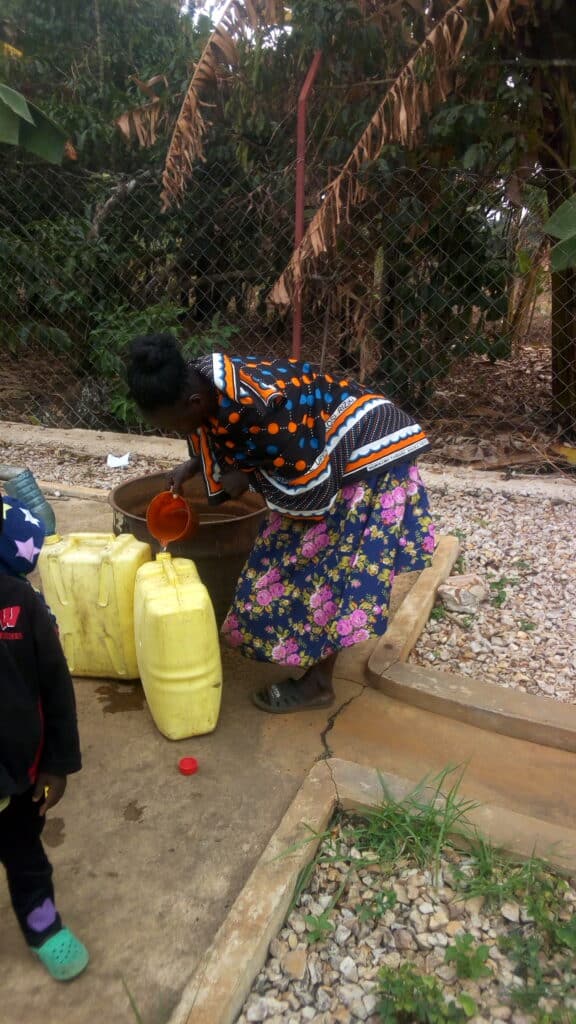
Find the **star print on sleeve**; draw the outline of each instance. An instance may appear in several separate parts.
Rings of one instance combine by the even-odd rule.
[[[34,542],[34,539],[31,535],[26,541],[14,540],[18,552],[18,556],[33,564],[36,555],[38,555],[41,549],[37,547]]]
[[[19,512],[20,511],[24,518],[25,522],[30,523],[36,526],[40,526],[40,522],[38,518],[34,517],[28,508],[20,508]]]

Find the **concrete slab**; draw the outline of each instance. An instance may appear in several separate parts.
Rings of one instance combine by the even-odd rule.
[[[283,669],[247,662],[228,650],[224,655],[224,687],[222,713],[214,735],[172,744],[155,731],[139,686],[79,679],[76,688],[85,769],[71,780],[65,799],[49,818],[45,833],[46,847],[55,869],[58,904],[64,917],[88,945],[93,960],[86,974],[69,986],[57,985],[28,955],[11,913],[5,882],[0,883],[2,990],[2,1020],[26,1020],[26,1024],[80,1024],[103,1019],[109,1024],[135,1024],[122,981],[132,993],[145,1024],[161,1024],[168,1019],[190,974],[211,940],[311,765],[326,750],[322,738],[332,713],[362,690],[358,684],[344,678],[336,681],[337,702],[334,709],[284,717],[264,715],[250,703],[251,690],[285,674]],[[54,501],[58,531],[111,531],[111,511],[104,502],[72,499]],[[198,758],[200,769],[196,776],[184,779],[177,771],[178,758],[188,753]]]
[[[159,1024],[168,1017],[193,966],[207,945],[311,764],[322,751],[320,733],[328,716],[320,711],[301,718],[286,753],[282,719],[270,721],[248,702],[250,689],[270,678],[270,669],[231,659],[226,664],[222,715],[216,733],[192,741],[169,743],[158,734],[145,708],[140,687],[90,680],[77,681],[76,688],[84,761],[83,773],[70,781],[68,794],[46,824],[46,846],[55,868],[58,903],[65,920],[79,933],[90,949],[93,962],[86,975],[69,986],[58,986],[29,958],[12,917],[4,883],[0,895],[0,912],[4,924],[0,937],[0,957],[3,973],[3,1020],[26,1020],[26,1024],[82,1024],[89,1020],[105,1020],[111,1024],[134,1022],[122,984],[123,977],[133,994],[145,1024]],[[178,758],[189,753],[197,758],[201,767],[197,776],[185,779],[177,771]],[[280,765],[275,764],[274,749],[281,748]]]
[[[240,1011],[253,979],[266,958],[270,941],[277,934],[287,913],[300,872],[311,861],[333,813],[337,795],[328,764],[325,760],[315,765],[307,776],[218,932],[214,942],[184,991],[181,1001],[168,1024],[232,1024]]]
[[[384,790],[394,800],[403,800],[413,791],[413,782],[396,774],[384,773],[336,758],[331,758],[314,766],[307,776],[186,988],[168,1024],[233,1024],[267,956],[269,943],[283,923],[298,876],[312,859],[321,836],[337,807],[352,810],[374,809],[382,804]],[[470,809],[465,823],[498,847],[517,857],[541,856],[567,875],[573,876],[576,869],[576,831],[513,812],[494,804]],[[435,786],[421,789],[418,801],[443,803]],[[467,844],[457,832],[452,838],[457,843]]]
[[[488,731],[393,699],[367,688],[336,717],[330,733],[330,746],[335,757],[399,774],[416,782],[430,773],[437,774],[449,765],[466,767],[461,790],[468,796],[486,803],[497,804],[515,812],[576,829],[576,754]]]
[[[55,514],[57,531],[62,534],[85,531],[94,532],[112,532],[112,510],[103,494],[101,497],[82,498],[68,497],[51,498],[51,503]]]

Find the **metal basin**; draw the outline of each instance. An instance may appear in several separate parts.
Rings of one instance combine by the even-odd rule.
[[[171,554],[192,559],[211,596],[218,622],[222,622],[231,603],[237,581],[267,512],[263,498],[251,492],[215,508],[208,505],[203,483],[200,478],[193,478],[184,486],[184,494],[191,502],[200,519],[200,527],[193,539],[170,545]],[[154,551],[159,551],[159,545],[148,532],[145,519],[147,506],[154,496],[167,488],[168,473],[157,473],[128,480],[114,488],[109,495],[109,502],[113,510],[113,528],[115,534],[130,533],[138,539],[149,543]]]

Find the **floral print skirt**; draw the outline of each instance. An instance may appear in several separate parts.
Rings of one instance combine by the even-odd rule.
[[[307,668],[335,652],[386,632],[391,587],[396,573],[423,570],[430,562],[435,542],[427,495],[416,465],[407,463],[395,466],[391,471],[342,488],[330,514],[313,523],[272,512],[260,532],[237,585],[234,601],[221,630],[224,642],[249,658]]]

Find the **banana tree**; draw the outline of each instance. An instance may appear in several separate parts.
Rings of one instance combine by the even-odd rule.
[[[289,310],[299,289],[306,288],[328,264],[334,270],[351,230],[361,231],[362,215],[374,197],[365,170],[393,146],[412,157],[417,167],[433,116],[466,89],[469,66],[481,55],[485,70],[476,79],[479,94],[491,94],[491,127],[499,121],[502,96],[506,90],[514,102],[509,101],[503,131],[512,143],[507,160],[491,165],[496,177],[511,175],[518,161],[533,152],[535,165],[546,177],[552,164],[566,171],[567,188],[576,162],[575,87],[573,67],[574,14],[570,0],[354,0],[363,17],[377,26],[392,56],[393,79],[344,160],[335,161],[340,167],[327,184],[317,190],[322,200],[310,217],[303,237],[270,290],[270,302],[281,311]],[[223,78],[235,81],[239,63],[238,41],[250,26],[274,23],[278,15],[275,2],[231,0],[198,61],[178,118],[165,162],[162,199],[164,208],[181,203],[196,164],[204,161],[207,133]],[[576,322],[576,276],[569,270],[552,274],[553,312],[552,336],[554,367],[553,397],[558,414],[576,420],[576,386],[571,369],[576,363],[572,322]],[[547,205],[551,213],[560,203],[551,199],[558,178],[552,173]],[[509,77],[521,78],[526,90],[508,88]],[[351,9],[342,3],[342,18],[348,17]],[[345,296],[347,307],[355,303],[348,290]],[[485,141],[480,137],[475,148],[481,151]],[[329,34],[325,43],[329,50],[332,40]]]
[[[60,164],[65,154],[72,156],[73,152],[67,141],[67,132],[56,124],[36,106],[18,92],[4,84],[0,84],[0,143],[19,147],[51,163]]]
[[[386,144],[397,143],[413,149],[419,141],[419,132],[425,118],[446,100],[457,86],[459,62],[465,52],[469,29],[480,5],[486,8],[486,31],[501,30],[511,31],[513,27],[510,10],[512,0],[458,0],[437,20],[421,44],[385,94],[342,169],[326,190],[322,204],[309,222],[305,235],[270,294],[271,303],[285,307],[291,302],[294,291],[311,272],[316,261],[335,247],[342,227],[368,198],[368,191],[361,175],[362,168],[369,161],[377,160]]]
[[[558,241],[551,251],[551,263],[552,271],[558,273],[570,269],[576,268],[576,196],[572,196],[559,207],[545,225],[546,232]]]

